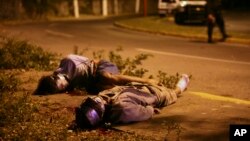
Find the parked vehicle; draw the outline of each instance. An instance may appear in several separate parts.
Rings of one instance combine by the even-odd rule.
[[[175,21],[175,22],[179,24],[187,22],[205,22],[206,20],[206,0],[159,0],[158,3],[159,14],[166,14],[169,10],[174,15]]]
[[[164,16],[169,13],[169,14],[172,13],[173,13],[173,11],[177,8],[178,2],[175,1],[177,0],[158,0],[158,11],[159,15]]]

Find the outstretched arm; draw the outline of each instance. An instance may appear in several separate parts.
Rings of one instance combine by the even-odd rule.
[[[131,82],[145,83],[151,85],[157,85],[157,81],[156,81],[152,79],[142,78],[133,76],[123,75],[117,74],[119,75],[114,75],[110,73],[106,72],[103,72],[102,74],[104,81],[105,81],[109,84],[120,85],[124,85]]]

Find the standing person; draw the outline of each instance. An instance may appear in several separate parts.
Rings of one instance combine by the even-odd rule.
[[[221,33],[222,37],[220,41],[225,41],[229,36],[226,32],[224,19],[222,13],[222,9],[221,0],[207,0],[207,11],[208,17],[207,15],[208,20],[207,29],[208,39],[208,43],[213,43],[213,29],[216,24],[217,24]]]
[[[177,97],[186,89],[189,83],[189,78],[187,74],[183,74],[177,84],[175,89],[168,89],[162,86],[156,86],[141,84],[135,84],[128,86],[118,86],[101,92],[96,96],[92,97],[88,97],[76,110],[75,121],[77,127],[82,128],[93,128],[97,127],[106,122],[114,124],[119,123],[128,123],[142,121],[150,119],[155,113],[160,113],[160,110],[158,109],[174,103],[177,101]]]
[[[66,57],[62,59],[60,63],[59,68],[54,71],[53,74],[47,76],[43,76],[39,81],[37,88],[34,93],[38,95],[47,94],[61,93],[63,92],[72,91],[76,88],[84,88],[90,93],[97,93],[102,90],[111,88],[116,85],[124,85],[130,82],[135,82],[146,83],[156,85],[155,81],[151,79],[144,79],[142,78],[123,75],[120,74],[117,66],[110,62],[103,60],[92,60],[86,57],[77,55],[70,54]]]

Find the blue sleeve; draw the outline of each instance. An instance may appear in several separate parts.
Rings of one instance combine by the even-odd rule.
[[[110,62],[104,60],[100,60],[100,61],[97,67],[97,73],[104,72],[102,71],[108,72],[112,74],[119,74],[119,71],[116,65]]]

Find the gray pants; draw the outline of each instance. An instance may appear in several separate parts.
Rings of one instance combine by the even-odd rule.
[[[175,103],[177,100],[177,95],[174,90],[166,88],[167,87],[160,86],[154,87],[156,86],[152,86],[140,84],[134,84],[131,86],[117,86],[111,89],[103,91],[104,92],[99,93],[99,95],[109,103],[111,101],[116,101],[117,97],[122,93],[126,92],[130,92],[132,94],[130,95],[135,95],[140,99],[145,100],[146,103],[155,107],[162,107]],[[147,101],[152,101],[148,103],[147,102]]]
[[[166,88],[166,87],[159,86],[159,87],[150,86],[146,86],[150,93],[155,95],[157,97],[156,106],[157,107],[164,107],[171,104],[175,103],[177,100],[177,95],[174,90]]]
[[[176,93],[172,90],[162,87],[156,87],[145,85],[132,85],[134,86],[122,87],[121,91],[117,94],[115,99],[111,100],[109,113],[108,120],[114,123],[126,123],[146,120],[150,118],[154,115],[154,108],[159,108],[164,107],[173,103],[177,101],[177,97]],[[112,93],[105,93],[106,95]]]

